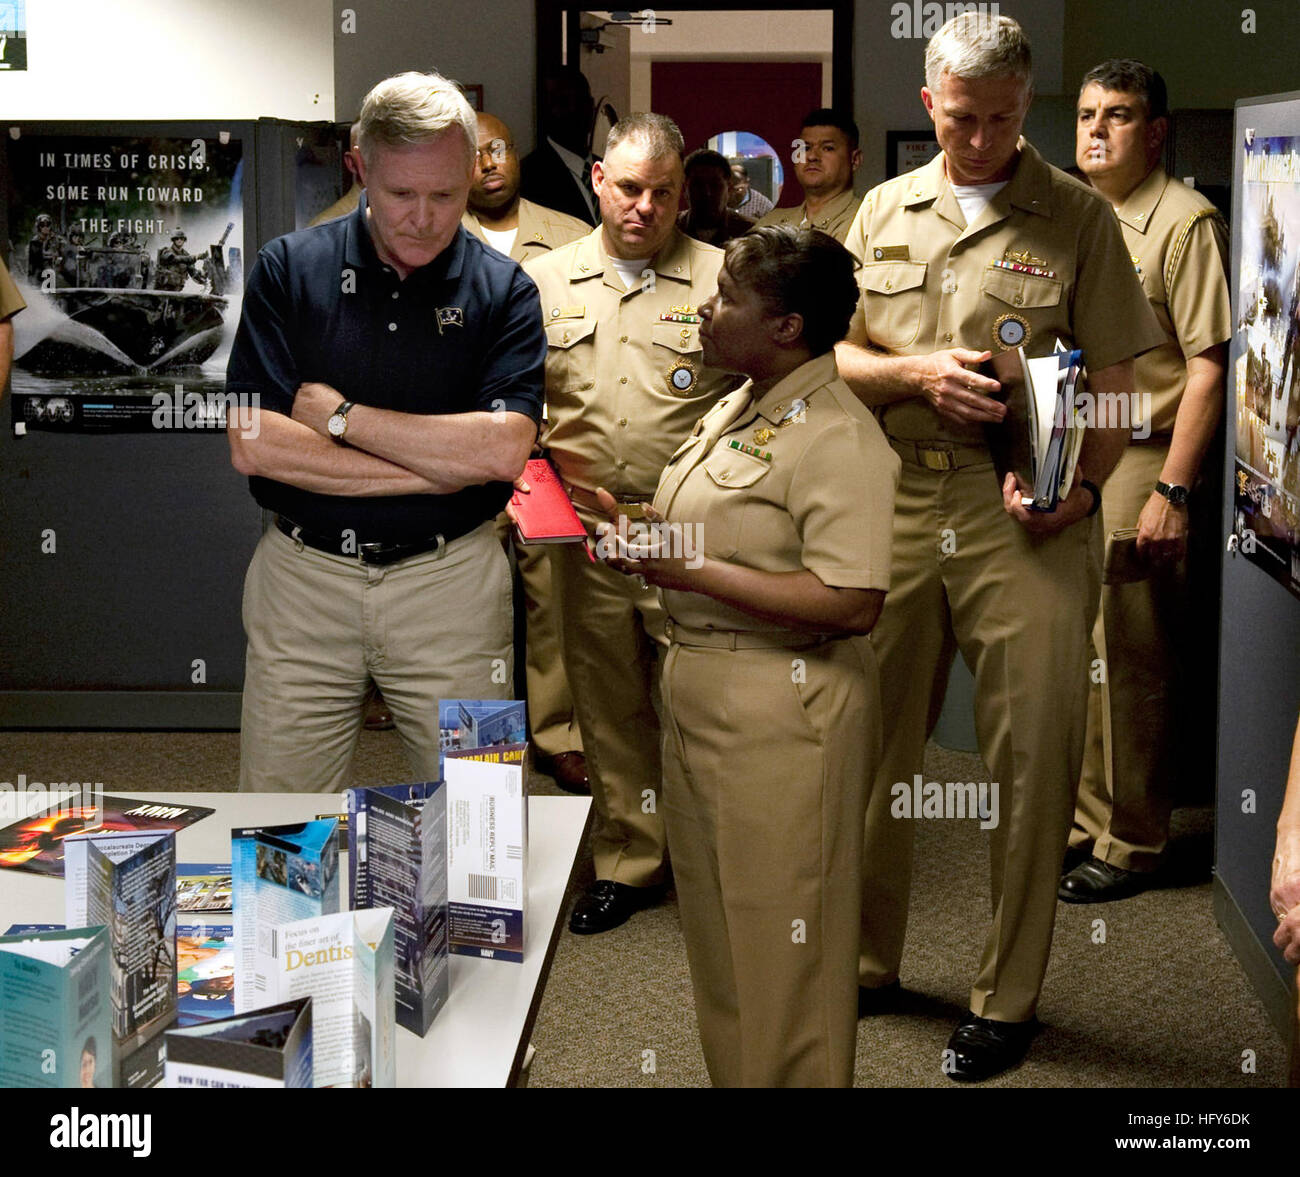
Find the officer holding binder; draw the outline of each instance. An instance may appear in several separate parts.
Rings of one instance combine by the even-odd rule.
[[[892,786],[922,771],[923,746],[942,702],[953,657],[959,648],[975,676],[976,724],[981,751],[999,791],[1000,822],[991,834],[993,918],[966,1014],[952,1036],[942,1066],[954,1078],[978,1081],[1021,1059],[1036,1029],[1035,1009],[1050,950],[1059,875],[1081,759],[1089,673],[1088,637],[1100,589],[1100,488],[1128,442],[1129,430],[1094,419],[1082,451],[1076,484],[1053,513],[1027,511],[1013,475],[998,483],[983,430],[1004,417],[997,382],[970,369],[993,354],[1023,345],[1030,356],[1050,354],[1057,339],[1083,350],[1091,394],[1133,394],[1133,357],[1161,340],[1110,209],[1099,195],[1051,166],[1019,135],[1032,95],[1029,42],[1014,19],[969,13],[950,20],[927,45],[924,101],[943,151],[933,162],[868,192],[845,244],[861,259],[862,303],[839,358],[841,376],[878,414],[903,466],[895,515],[892,587],[872,640],[880,661],[885,747],[866,822],[861,980],[864,1012],[884,1008],[896,993],[907,915],[913,822],[891,816]]]

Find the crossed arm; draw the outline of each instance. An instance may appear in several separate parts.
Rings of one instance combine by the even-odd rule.
[[[328,437],[326,422],[344,398],[336,390],[320,382],[300,385],[290,416],[254,408],[250,417],[236,424],[233,415],[228,430],[233,464],[242,474],[266,477],[316,493],[355,496],[451,493],[468,486],[494,481],[511,481],[522,472],[536,437],[536,424],[525,414],[508,411],[433,415],[415,414],[358,405],[348,412],[347,445],[340,445]]]

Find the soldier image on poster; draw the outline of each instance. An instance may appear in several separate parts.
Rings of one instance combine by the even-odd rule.
[[[59,263],[60,245],[59,240],[53,229],[53,221],[49,214],[42,213],[36,217],[33,235],[28,244],[27,280],[31,285],[39,287],[48,272],[55,269]]]
[[[207,282],[206,275],[196,268],[199,258],[186,252],[187,235],[178,227],[171,235],[171,244],[159,250],[155,280],[155,289],[178,292],[184,289],[187,275],[202,286]]]

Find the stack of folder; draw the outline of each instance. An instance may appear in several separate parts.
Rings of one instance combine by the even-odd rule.
[[[1021,499],[1027,510],[1054,512],[1060,500],[1065,499],[1072,484],[1083,439],[1086,418],[1076,402],[1084,371],[1081,349],[1065,349],[1058,340],[1053,354],[1028,360],[1022,347],[1000,353],[987,366],[1002,387],[998,398],[1006,403],[1008,412],[1001,423],[986,426],[986,434],[1000,482],[1008,472],[1016,473],[1023,487],[1031,488]]]

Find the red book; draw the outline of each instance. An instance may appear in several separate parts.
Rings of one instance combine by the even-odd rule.
[[[524,544],[577,542],[585,541],[587,533],[572,504],[557,473],[546,458],[538,458],[527,461],[524,477],[531,489],[528,493],[514,492],[511,502],[517,538]]]

